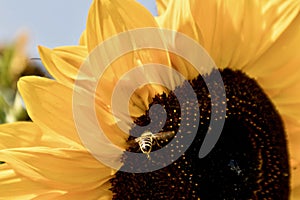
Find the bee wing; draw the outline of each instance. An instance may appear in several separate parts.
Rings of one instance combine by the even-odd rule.
[[[159,140],[168,140],[174,137],[175,136],[175,132],[173,131],[168,131],[164,132],[160,132],[155,134],[154,137]]]
[[[140,138],[137,138],[129,140],[128,139],[127,143],[130,147],[134,147],[137,146],[140,141]]]

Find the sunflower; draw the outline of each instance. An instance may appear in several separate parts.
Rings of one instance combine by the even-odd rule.
[[[160,16],[155,18],[142,6],[132,0],[95,0],[90,9],[87,21],[87,27],[82,35],[78,46],[69,46],[52,49],[39,46],[40,56],[45,66],[55,80],[37,77],[25,77],[19,81],[18,86],[26,105],[29,114],[33,122],[22,122],[0,125],[1,144],[0,159],[5,163],[0,165],[0,198],[27,199],[166,199],[170,198],[209,199],[231,198],[244,199],[256,198],[261,199],[287,199],[291,189],[292,197],[297,199],[299,192],[299,148],[297,148],[299,113],[297,108],[299,101],[294,93],[298,91],[299,59],[297,48],[300,40],[299,27],[299,1],[241,1],[237,2],[223,1],[158,1]],[[118,128],[108,106],[112,97],[112,89],[123,74],[141,63],[160,63],[174,68],[183,74],[199,98],[197,104],[201,109],[201,123],[195,140],[183,155],[169,166],[152,172],[142,173],[123,172],[122,168],[135,165],[138,161],[127,159],[125,150],[136,152],[141,151],[137,144],[132,145],[132,139]],[[222,134],[214,149],[203,159],[198,159],[198,153],[210,120],[211,102],[209,93],[202,77],[194,72],[187,61],[171,53],[160,50],[140,50],[129,53],[114,62],[105,73],[95,96],[97,119],[103,126],[107,137],[118,147],[118,151],[109,153],[108,160],[123,159],[123,164],[118,171],[99,162],[85,147],[80,139],[74,122],[72,106],[74,87],[80,67],[97,46],[112,36],[125,31],[146,27],[163,27],[184,33],[202,45],[213,59],[219,69],[205,75],[209,78],[220,72],[223,79],[227,98],[226,120]],[[149,109],[156,104],[164,105],[167,115],[166,124],[162,131],[177,131],[180,127],[180,106],[174,92],[157,86],[147,85],[135,92],[129,105],[132,117],[138,125],[146,125],[149,121]],[[154,145],[154,151],[169,141],[163,140],[160,145]],[[131,126],[131,133],[138,132],[137,126]],[[169,149],[170,153],[181,149],[177,146]],[[112,48],[121,48],[123,44],[116,44]],[[174,43],[175,48],[180,48],[182,44]],[[148,167],[143,163],[139,163],[141,168]],[[290,170],[292,179],[289,188]],[[185,102],[190,107],[191,102]]]

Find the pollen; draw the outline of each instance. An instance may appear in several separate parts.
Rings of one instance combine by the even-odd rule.
[[[209,127],[210,120],[220,120],[220,118],[211,119],[211,97],[203,79],[200,75],[195,80],[188,81],[192,86],[197,96],[200,113],[200,121],[196,137],[186,151],[182,152],[183,145],[179,143],[168,147],[170,157],[181,152],[180,157],[171,164],[155,171],[144,173],[135,173],[123,172],[121,168],[111,180],[112,185],[113,199],[199,199],[203,200],[220,199],[288,199],[289,193],[289,180],[290,176],[286,138],[282,120],[274,106],[257,82],[240,71],[234,71],[230,69],[214,70],[209,76],[213,77],[215,73],[221,73],[226,91],[226,101],[220,104],[227,104],[226,110],[218,111],[219,113],[226,112],[225,124],[220,137],[212,151],[205,157],[200,159],[198,154]],[[175,94],[171,92],[168,95],[164,94],[156,96],[150,106],[157,104],[163,105],[167,114],[167,119],[162,131],[173,131],[177,133],[182,121],[180,106]],[[124,166],[147,168],[147,164],[134,160],[126,159],[126,151],[124,157]],[[135,121],[137,125],[142,126],[150,124],[149,111]],[[167,141],[160,141],[158,146],[154,144],[152,149],[153,153],[158,149],[163,148],[172,140],[180,141],[175,133],[175,136]],[[141,153],[137,145],[132,145],[126,150],[130,152]],[[188,122],[192,125],[196,117],[190,113]],[[138,129],[134,126],[130,132],[135,134]],[[130,135],[128,142],[135,139]],[[188,134],[188,130],[182,130],[184,134]],[[192,102],[186,102],[185,105],[192,105]],[[222,86],[216,84],[216,89]],[[159,156],[158,154],[153,154],[153,156]]]

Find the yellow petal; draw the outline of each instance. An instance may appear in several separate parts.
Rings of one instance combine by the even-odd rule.
[[[84,30],[81,35],[80,37],[79,44],[80,45],[87,46],[87,39],[86,30]]]
[[[81,144],[80,140],[77,134],[76,128],[73,120],[72,103],[72,89],[65,86],[55,81],[44,78],[36,77],[25,77],[20,79],[18,83],[18,87],[23,98],[25,102],[27,110],[32,120],[42,128],[47,128],[71,140]]]
[[[10,124],[4,124],[0,125],[0,138],[1,142],[0,145],[0,149],[18,148],[23,147],[29,147],[40,146],[60,148],[72,148],[83,149],[82,145],[79,144],[70,139],[58,134],[47,128],[39,127],[34,123],[30,122],[18,122]]]
[[[285,125],[288,135],[287,139],[288,139],[289,154],[290,159],[291,177],[291,183],[292,195],[294,192],[295,188],[299,188],[300,186],[300,147],[299,149],[300,143],[300,124],[299,120],[297,121],[289,116],[283,115],[283,117]],[[295,193],[299,193],[299,190],[298,192]]]
[[[51,193],[52,199],[57,196],[61,195],[64,191],[55,190],[52,188],[45,185],[43,185],[38,182],[33,181],[25,177],[18,174],[6,164],[2,164],[1,166],[0,164],[0,199],[8,199],[17,200],[32,199],[37,198],[44,194],[44,193],[48,193],[49,197]]]
[[[3,160],[18,174],[39,183],[39,184],[59,190],[74,191],[80,192],[81,191],[89,191],[99,187],[111,179],[115,171],[99,162],[89,153],[83,150],[60,149],[41,147],[36,147],[34,148],[25,148],[5,150],[0,150],[0,158]]]
[[[128,135],[119,129],[116,124],[116,121],[112,113],[112,112],[106,104],[104,106],[101,101],[95,106],[95,110],[96,118],[94,118],[95,115],[91,114],[91,107],[90,103],[94,103],[92,102],[87,103],[84,95],[91,95],[85,92],[80,98],[76,100],[76,106],[75,112],[78,112],[76,109],[80,109],[79,113],[73,119],[77,119],[76,126],[79,127],[78,131],[80,131],[80,137],[84,137],[84,144],[89,143],[93,149],[97,149],[91,151],[104,153],[104,151],[108,153],[111,157],[121,157],[123,153],[122,150],[125,150],[126,146],[126,142]],[[109,142],[121,148],[110,148],[110,144],[107,143]],[[100,135],[100,130],[110,141],[106,141],[106,138],[102,138],[103,135]],[[89,138],[92,138],[93,141],[89,142]],[[101,131],[98,125],[98,124],[101,125]]]
[[[199,42],[202,39],[196,23],[191,15],[191,10],[190,8],[191,6],[189,1],[170,1],[167,8],[163,14],[156,18],[156,19],[158,23],[161,27],[169,29],[178,31],[183,33],[195,40]],[[166,3],[163,0],[162,4]]]
[[[289,1],[274,1],[274,4],[270,4],[270,9],[268,10],[270,13],[267,19],[267,24],[271,30],[267,32],[266,31],[262,32],[264,43],[268,44],[264,50],[264,51],[259,52],[260,54],[258,58],[256,58],[246,66],[244,70],[253,76],[258,78],[266,76],[265,72],[272,72],[279,70],[282,72],[281,68],[285,68],[287,71],[292,70],[297,70],[296,66],[298,66],[299,62],[299,46],[295,44],[300,43],[300,32],[299,28],[300,22],[300,1],[296,0],[296,1],[291,0]],[[276,83],[275,79],[273,83]],[[289,75],[292,76],[292,73]]]
[[[88,18],[86,31],[88,46],[88,51],[92,52],[96,47],[109,38],[118,34],[129,30],[141,28],[158,27],[158,26],[154,18],[149,11],[137,2],[129,0],[112,0],[114,1],[106,0],[101,1],[99,0],[95,0],[90,9]],[[125,55],[120,55],[120,59],[111,66],[109,66],[111,73],[107,73],[107,79],[112,80],[111,76],[117,79],[132,68],[142,64],[153,63],[157,63],[170,66],[170,63],[168,55],[166,51],[152,50],[151,49],[135,50],[137,48],[136,39],[132,37],[129,42],[130,47],[126,47],[125,49],[132,48],[133,52]],[[124,43],[114,39],[114,43],[106,46],[105,49],[107,53],[112,52],[120,52],[120,49],[124,49]],[[106,60],[111,57],[108,55],[98,58],[100,63],[102,60]],[[144,37],[153,37],[153,35],[141,35],[138,40]],[[161,38],[155,38],[158,40]],[[130,33],[126,32],[130,35]]]
[[[196,23],[191,15],[191,12],[190,8],[191,6],[189,1],[171,1],[168,5],[167,10],[160,16],[156,18],[157,22],[161,27],[177,31],[185,34],[191,38],[203,44],[203,39],[201,34]],[[177,70],[189,80],[193,79],[200,74],[191,67],[189,63],[184,59],[174,54],[170,54],[171,59],[173,67]],[[177,38],[174,39],[174,44],[168,44],[174,46],[178,49],[183,49],[181,45],[185,45],[186,44],[176,40]],[[192,55],[195,52],[191,52]]]
[[[264,88],[271,97],[277,96],[283,98],[287,97],[293,101],[297,98],[292,92],[294,93],[294,87],[299,87],[299,81],[300,73],[299,66],[300,62],[299,53],[300,48],[298,44],[300,41],[300,32],[299,28],[300,22],[300,3],[298,3],[296,8],[294,9],[297,15],[291,15],[293,18],[291,22],[285,30],[265,53],[261,55],[259,59],[252,63],[245,69],[247,73],[256,78],[258,81]],[[282,92],[289,93],[289,95],[283,95]]]
[[[161,15],[166,11],[168,4],[170,1],[168,0],[156,0],[157,10],[159,15]]]
[[[43,63],[51,75],[57,80],[65,84],[72,84],[77,75],[78,71],[78,70],[83,62],[86,58],[88,54],[87,50],[85,46],[68,46],[56,48],[52,50],[45,47],[40,46],[39,49],[40,55]]]
[[[293,20],[297,14],[299,9],[299,1],[290,0],[284,1],[280,0],[268,1],[227,1],[222,1],[214,0],[208,2],[204,0],[191,0],[191,8],[193,16],[200,30],[203,40],[202,44],[212,57],[216,63],[218,67],[229,67],[237,69],[241,69],[247,66],[252,67],[251,63],[261,57],[271,46],[285,30]]]
[[[73,117],[74,113],[73,106],[73,92],[78,92],[79,96],[90,95],[89,93],[79,93],[83,91],[74,90],[55,81],[44,78],[36,77],[23,77],[18,84],[20,92],[25,102],[28,113],[33,121],[38,125],[39,125],[45,134],[43,137],[43,146],[51,146],[55,145],[55,141],[52,136],[58,135],[56,139],[58,144],[53,147],[65,147],[65,144],[71,140],[69,145],[81,149],[83,148],[81,138],[79,137],[75,122]],[[99,121],[106,126],[111,127],[115,122],[112,117],[112,113],[105,110],[106,106],[97,104],[96,107],[97,114],[99,115]],[[110,131],[103,132],[111,139],[113,143],[125,149],[126,134],[114,129],[110,129]],[[90,105],[83,101],[80,101],[80,110],[90,112]],[[89,118],[90,114],[87,112],[86,118],[82,118],[81,122],[86,122],[85,125],[93,122]],[[115,156],[121,156],[121,152],[119,149],[118,153],[112,152]],[[91,134],[88,127],[84,127],[87,133],[85,134]]]
[[[54,199],[59,200],[68,200],[70,199],[75,200],[84,199],[89,200],[100,199],[104,200],[105,199],[112,199],[112,193],[109,189],[111,188],[111,185],[108,181],[95,189],[90,190],[86,191],[63,190],[59,190],[50,187],[45,184],[41,184],[41,182],[35,181],[18,174],[6,164],[2,164],[0,167],[0,199],[22,200],[26,199],[39,200],[50,200]]]
[[[299,200],[300,198],[300,186],[299,186],[295,188],[294,188],[291,195],[291,200]]]
[[[92,51],[95,47],[101,43],[106,39],[119,33],[129,30],[138,28],[151,27],[158,27],[153,17],[149,11],[144,7],[136,2],[131,0],[95,0],[90,8],[87,23],[87,30],[86,28],[88,47],[89,51]]]
[[[48,128],[49,127],[41,127],[39,128],[43,131],[42,138],[39,145],[35,145],[38,146],[40,146],[58,148],[65,148],[80,149],[84,149],[84,145],[83,147],[82,144],[77,141],[72,140],[72,138],[69,138]]]
[[[58,47],[53,49],[53,53],[60,58],[71,65],[78,69],[81,65],[88,55],[88,52],[85,46],[61,46],[63,47]],[[64,68],[63,66],[62,68]]]
[[[66,193],[58,197],[55,197],[55,200],[71,200],[69,199],[76,200],[83,200],[81,199],[88,200],[111,200],[112,198],[112,193],[109,189],[111,188],[111,184],[107,183],[98,188],[97,188],[93,190],[80,192],[72,191]],[[50,199],[54,199],[50,197],[52,196],[45,195],[44,197]],[[40,197],[38,198],[36,198],[36,200],[40,200],[42,198]]]
[[[27,147],[34,146],[40,143],[41,137],[42,137],[42,133],[39,127],[35,124],[31,122],[16,122],[16,123],[0,125],[0,149],[4,149],[20,147]]]

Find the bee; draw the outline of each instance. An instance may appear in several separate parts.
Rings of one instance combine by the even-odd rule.
[[[152,132],[148,131],[146,131],[139,137],[135,139],[135,142],[138,143],[139,147],[142,152],[142,153],[146,154],[148,159],[150,160],[150,153],[154,144],[155,144],[160,147],[158,140],[169,141],[167,140],[171,138],[176,134],[172,131],[165,132],[161,132],[154,134]]]

